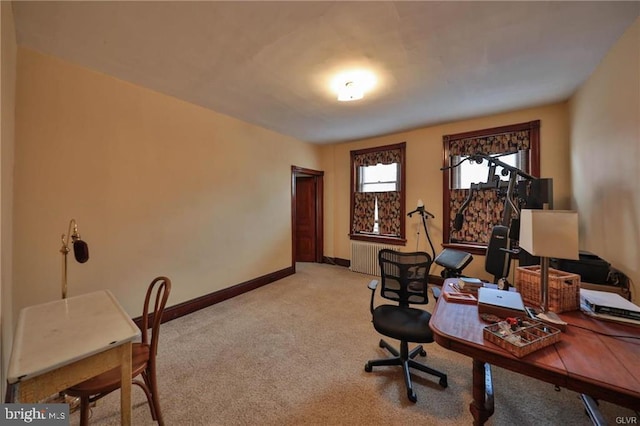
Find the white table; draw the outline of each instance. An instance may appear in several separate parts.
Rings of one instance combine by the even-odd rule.
[[[116,367],[121,367],[122,386],[121,391],[121,424],[131,425],[131,346],[134,339],[140,335],[140,331],[115,298],[109,291],[104,290],[23,308],[20,312],[12,349],[7,378],[9,389],[7,400],[24,403],[29,402],[34,403],[65,389]]]

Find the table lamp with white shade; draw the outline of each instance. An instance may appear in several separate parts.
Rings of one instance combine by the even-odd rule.
[[[579,260],[578,231],[578,212],[563,210],[522,209],[520,219],[520,233],[519,246],[534,256],[539,256],[541,260],[541,313],[537,316],[543,320],[560,324],[565,323],[554,313],[549,311],[549,258]]]

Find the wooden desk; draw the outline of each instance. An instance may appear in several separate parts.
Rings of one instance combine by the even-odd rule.
[[[131,343],[141,332],[109,291],[98,291],[87,294],[24,308],[20,312],[12,349],[8,372],[8,386],[6,402],[34,403],[83,381],[114,368],[121,367],[122,386],[121,391],[121,424],[131,425]]]
[[[640,369],[637,364],[640,359],[640,340],[605,336],[595,333],[600,332],[609,334],[640,337],[640,327],[596,320],[576,311],[560,314],[561,318],[570,324],[562,334],[560,342],[532,353],[520,359],[492,343],[484,340],[482,330],[487,324],[479,318],[476,305],[450,303],[440,296],[433,312],[430,324],[437,343],[446,348],[473,358],[473,402],[469,405],[476,425],[482,425],[493,413],[492,397],[487,386],[486,375],[490,364],[545,381],[570,390],[632,409],[640,408]],[[443,291],[449,286],[444,284]]]

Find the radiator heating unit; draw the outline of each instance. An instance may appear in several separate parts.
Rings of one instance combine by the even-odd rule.
[[[378,276],[380,275],[380,269],[378,261],[378,254],[380,250],[385,249],[398,250],[398,246],[375,243],[356,241],[351,241],[351,256],[350,267],[351,271]]]

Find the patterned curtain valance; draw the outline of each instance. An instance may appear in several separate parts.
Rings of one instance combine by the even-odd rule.
[[[379,163],[387,165],[386,164],[401,163],[401,149],[392,149],[390,150],[378,151],[358,154],[354,155],[354,163],[356,167],[365,166],[370,166],[375,165]]]
[[[454,140],[450,141],[449,151],[451,156],[465,156],[478,153],[493,154],[526,150],[530,148],[530,130],[523,130],[500,134]]]

